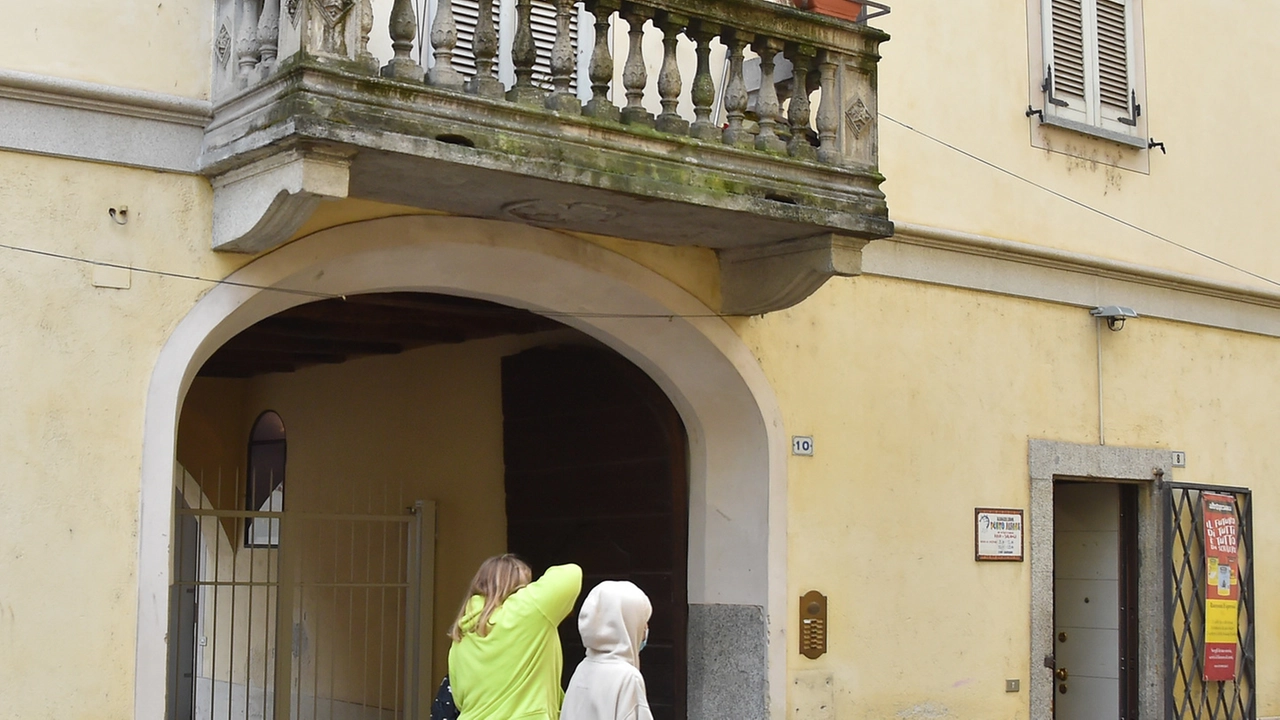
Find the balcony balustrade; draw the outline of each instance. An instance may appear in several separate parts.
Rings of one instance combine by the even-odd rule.
[[[657,243],[712,248],[719,252],[725,313],[759,313],[795,304],[833,275],[857,274],[864,243],[892,233],[877,167],[876,67],[880,30],[757,0],[219,0],[214,49],[214,118],[206,132],[201,162],[215,189],[214,247],[223,251],[262,252],[287,240],[321,200],[351,197]]]

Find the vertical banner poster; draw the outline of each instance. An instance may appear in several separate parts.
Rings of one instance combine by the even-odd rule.
[[[1238,610],[1240,586],[1238,571],[1238,530],[1233,496],[1205,492],[1201,494],[1204,523],[1204,539],[1206,566],[1205,607],[1204,680],[1209,681],[1234,681],[1236,677],[1238,652]]]

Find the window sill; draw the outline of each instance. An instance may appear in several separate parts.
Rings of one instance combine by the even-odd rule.
[[[1144,150],[1148,149],[1148,141],[1138,137],[1075,121],[1056,117],[1046,114],[1041,122],[1045,125],[1056,127],[1094,137],[1110,141],[1133,148]]]

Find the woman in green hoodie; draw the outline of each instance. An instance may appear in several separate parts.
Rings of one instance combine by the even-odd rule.
[[[450,632],[453,642],[449,655],[449,674],[454,700],[461,713],[459,720],[558,720],[563,696],[561,681],[563,658],[557,627],[572,610],[581,589],[582,569],[574,564],[552,566],[535,582],[528,566],[511,554],[486,559],[479,569]]]

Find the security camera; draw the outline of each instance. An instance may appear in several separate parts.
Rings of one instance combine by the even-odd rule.
[[[1133,318],[1138,318],[1139,316],[1133,309],[1128,307],[1115,305],[1103,306],[1093,308],[1089,313],[1094,317],[1106,320],[1108,328],[1113,331],[1120,331],[1123,327],[1126,319]]]

